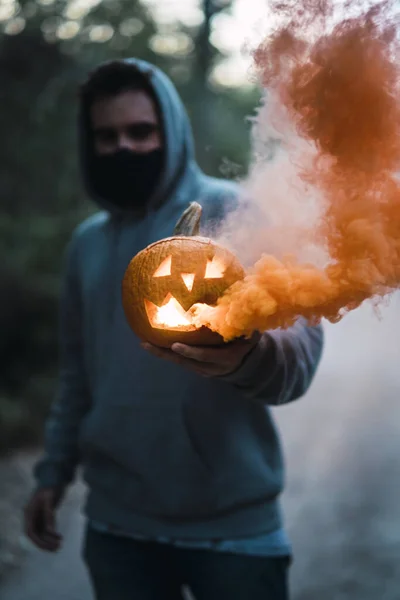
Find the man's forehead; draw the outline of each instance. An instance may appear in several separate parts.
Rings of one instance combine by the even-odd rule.
[[[107,96],[101,97],[94,101],[91,108],[91,120],[94,126],[99,126],[103,124],[110,123],[116,124],[121,123],[132,123],[143,122],[159,124],[159,119],[154,101],[146,91],[142,90],[128,90],[114,96]]]

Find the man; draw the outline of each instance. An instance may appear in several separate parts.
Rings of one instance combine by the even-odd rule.
[[[85,510],[88,519],[84,555],[96,595],[99,600],[180,600],[182,585],[188,585],[197,600],[287,600],[287,575],[291,551],[280,516],[279,498],[283,485],[283,467],[279,440],[267,406],[289,402],[303,395],[311,382],[321,354],[322,334],[320,327],[308,327],[299,321],[291,330],[269,332],[217,348],[192,348],[179,344],[168,351],[141,345],[126,323],[121,304],[120,290],[123,274],[131,258],[150,243],[171,234],[176,221],[192,199],[202,203],[206,223],[216,223],[234,204],[237,191],[233,183],[206,177],[195,163],[189,123],[180,99],[168,78],[152,65],[136,60],[109,63],[98,68],[82,88],[80,129],[82,165],[87,190],[104,210],[77,227],[68,250],[61,316],[61,361],[60,390],[47,424],[44,456],[35,470],[37,487],[26,509],[26,534],[43,550],[56,551],[62,542],[55,525],[55,511],[78,465],[82,463],[89,492]]]

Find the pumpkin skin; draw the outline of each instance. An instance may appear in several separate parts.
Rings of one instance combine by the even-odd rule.
[[[211,346],[223,344],[223,338],[218,334],[205,327],[197,329],[192,325],[184,326],[178,325],[174,328],[158,324],[154,320],[157,309],[171,300],[179,303],[181,312],[186,312],[196,303],[215,305],[218,299],[228,287],[245,276],[245,272],[239,261],[229,250],[205,237],[177,235],[154,243],[137,254],[128,265],[122,284],[122,301],[125,314],[130,327],[140,339],[160,347],[169,348],[176,341],[190,345]]]

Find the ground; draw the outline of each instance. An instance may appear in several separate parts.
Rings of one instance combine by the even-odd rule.
[[[295,558],[291,572],[292,600],[398,600],[400,585],[400,501],[400,296],[396,295],[383,311],[380,321],[368,305],[349,315],[339,324],[326,326],[326,343],[323,360],[313,386],[304,398],[294,404],[274,409],[284,443],[287,466],[287,487],[283,499],[287,525],[294,545]],[[79,510],[83,489],[78,485],[71,492],[60,516],[60,526],[65,536],[65,545],[58,555],[43,554],[27,545],[20,568],[13,568],[1,582],[0,596],[4,600],[89,600],[91,596],[85,572],[80,560],[79,551],[83,520]],[[0,466],[0,479],[7,489],[0,507],[0,521],[3,513],[2,537],[6,523],[11,541],[16,542],[15,527],[26,490],[32,454],[20,454]],[[7,497],[14,508],[5,524]],[[14,543],[10,556],[15,556],[18,545]]]

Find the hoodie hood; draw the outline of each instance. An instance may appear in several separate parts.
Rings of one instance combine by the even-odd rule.
[[[192,131],[186,111],[175,87],[171,81],[160,69],[145,61],[131,58],[119,61],[141,72],[153,88],[153,93],[158,104],[164,135],[164,165],[159,181],[146,205],[147,210],[156,209],[163,203],[168,201],[187,176],[193,177],[199,169],[195,161]],[[89,106],[82,103],[80,110],[80,119],[79,126],[81,166],[84,184],[88,194],[102,208],[112,213],[124,214],[137,212],[137,207],[122,208],[95,193],[89,173],[88,165],[92,149],[92,135],[90,125]]]

